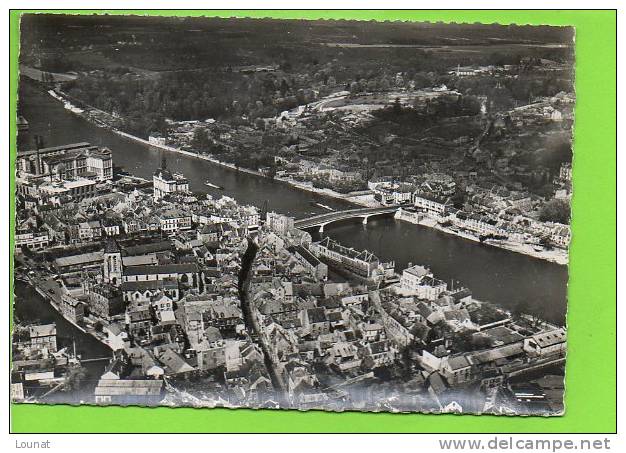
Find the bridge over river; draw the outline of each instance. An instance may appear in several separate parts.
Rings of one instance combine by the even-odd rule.
[[[399,208],[396,206],[391,206],[387,207],[367,208],[361,208],[338,211],[312,216],[307,218],[299,219],[294,222],[295,228],[304,229],[315,227],[319,227],[320,234],[324,231],[324,227],[329,224],[335,222],[348,219],[357,218],[363,219],[363,224],[367,224],[368,219],[373,216],[377,216],[395,214]]]

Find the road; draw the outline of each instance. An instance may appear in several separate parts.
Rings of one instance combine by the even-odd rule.
[[[251,268],[258,249],[258,247],[253,241],[249,241],[249,246],[242,261],[242,270],[240,276],[240,298],[245,324],[254,342],[260,346],[264,355],[265,365],[269,373],[274,388],[277,401],[280,407],[287,407],[288,403],[284,389],[285,386],[282,378],[271,358],[269,351],[262,338],[261,332],[251,306],[249,296],[250,276],[249,272]]]
[[[43,74],[45,73],[40,70],[24,65],[20,65],[20,73],[30,78],[40,82],[43,81]],[[75,80],[78,77],[74,74],[54,73],[46,72],[54,78],[52,80],[55,82],[63,82]]]
[[[15,255],[15,263],[20,265],[24,268],[15,270],[16,277],[20,277],[25,280],[31,283],[34,287],[38,287],[46,293],[46,297],[50,298],[54,303],[58,305],[62,299],[63,290],[59,284],[42,265],[41,263],[23,254]]]

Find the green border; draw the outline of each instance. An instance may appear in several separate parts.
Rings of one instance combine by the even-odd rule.
[[[335,413],[255,410],[142,408],[11,405],[12,433],[45,432],[392,432],[447,433],[607,433],[616,431],[616,95],[616,11],[554,11],[493,11],[472,10],[454,11],[274,11],[178,11],[118,10],[106,12],[112,14],[182,15],[261,18],[393,20],[570,25],[576,27],[576,104],[573,216],[569,295],[568,338],[570,354],[567,360],[566,415],[554,418],[453,415]],[[16,106],[19,15],[25,11],[10,11],[10,110],[14,113]],[[11,114],[10,171],[14,175],[16,116]],[[63,13],[91,14],[104,12],[95,10],[70,11],[54,10]],[[12,272],[13,226],[11,221],[11,267]],[[9,193],[14,193],[15,182],[12,176]],[[14,201],[11,196],[11,220],[14,214]]]

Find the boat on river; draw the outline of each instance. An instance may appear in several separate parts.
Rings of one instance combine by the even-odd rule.
[[[211,187],[219,190],[223,190],[225,189],[221,186],[214,184],[209,181],[206,181],[204,184],[209,187]]]
[[[320,207],[329,211],[334,211],[334,209],[329,206],[325,205],[315,201],[311,201],[310,204],[314,206]]]

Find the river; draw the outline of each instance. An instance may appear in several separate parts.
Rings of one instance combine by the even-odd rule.
[[[33,323],[44,324],[55,323],[57,330],[57,344],[59,349],[66,347],[71,351],[76,350],[76,354],[82,359],[91,359],[109,357],[113,356],[111,349],[93,337],[81,331],[63,317],[40,295],[29,285],[20,281],[15,281],[14,289],[15,297],[14,312],[17,319],[24,324]],[[49,402],[70,402],[93,401],[93,390],[109,361],[103,360],[84,364],[86,375],[78,392],[64,393],[60,392],[51,395],[45,400]]]
[[[471,289],[477,299],[493,302],[509,309],[521,307],[559,325],[565,322],[566,307],[567,267],[463,239],[428,228],[389,218],[372,218],[365,227],[358,220],[328,225],[323,233],[345,244],[360,249],[366,248],[385,260],[395,260],[398,271],[410,263],[428,265],[437,276],[450,284],[452,279]],[[329,212],[310,203],[314,198],[337,210],[350,206],[346,201],[323,197],[296,189],[279,182],[225,168],[202,160],[158,150],[121,137],[108,130],[97,127],[69,112],[32,82],[21,83],[18,112],[28,120],[31,129],[19,138],[29,149],[34,134],[43,135],[45,147],[83,141],[112,149],[114,164],[138,176],[149,178],[160,163],[161,155],[167,158],[168,167],[183,174],[189,179],[192,190],[216,195],[224,194],[235,198],[238,202],[260,206],[267,200],[269,209],[299,218],[310,214]],[[206,180],[223,187],[223,191],[204,186]]]
[[[223,194],[231,196],[241,203],[262,206],[267,200],[269,209],[298,217],[316,213],[328,213],[325,209],[310,203],[314,196],[320,199],[324,198],[324,204],[335,209],[345,208],[352,205],[346,201],[321,197],[311,193],[291,188],[284,183],[240,172],[217,165],[207,161],[156,149],[120,136],[110,131],[96,126],[64,109],[61,103],[55,100],[29,80],[21,77],[18,111],[29,121],[29,131],[19,136],[19,143],[29,149],[33,148],[33,135],[42,135],[46,147],[86,141],[99,146],[105,146],[111,149],[114,164],[139,177],[151,179],[154,172],[161,165],[161,156],[167,158],[167,165],[171,170],[183,173],[189,180],[191,190],[219,196]],[[223,187],[223,190],[214,189],[204,184],[207,180],[216,185]]]
[[[472,290],[474,297],[480,300],[492,302],[511,310],[518,308],[533,314],[538,313],[544,320],[564,325],[566,309],[567,267],[450,235],[425,226],[411,224],[386,217],[373,217],[365,226],[358,220],[335,224],[325,228],[325,233],[345,245],[360,249],[368,249],[384,261],[395,260],[396,270],[405,269],[410,263],[427,265],[437,277],[447,282],[449,287],[463,285]],[[314,232],[314,239],[319,238],[319,234]]]

